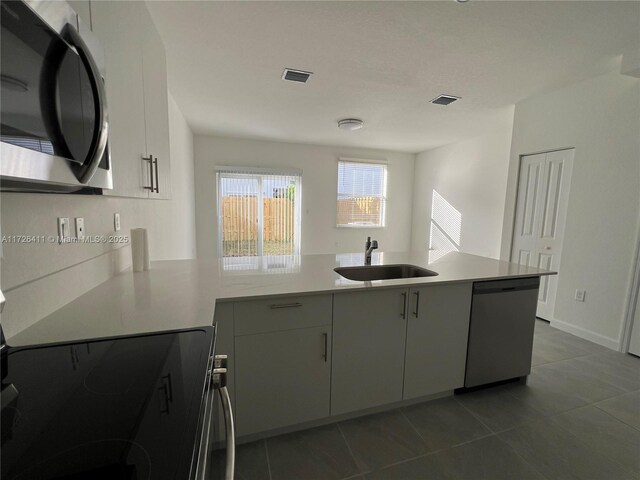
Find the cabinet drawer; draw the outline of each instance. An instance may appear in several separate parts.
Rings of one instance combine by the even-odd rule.
[[[235,306],[235,335],[246,335],[326,325],[332,324],[332,295],[311,295],[309,296],[280,297],[249,301],[237,302]]]

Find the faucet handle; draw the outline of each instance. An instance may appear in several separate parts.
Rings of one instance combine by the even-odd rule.
[[[371,248],[376,249],[378,248],[378,244],[377,240],[373,240],[371,243]]]

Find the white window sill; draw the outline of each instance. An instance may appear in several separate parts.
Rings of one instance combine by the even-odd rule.
[[[383,225],[336,225],[336,228],[358,229],[383,229],[386,227]]]

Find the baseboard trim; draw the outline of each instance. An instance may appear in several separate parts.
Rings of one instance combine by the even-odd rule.
[[[562,321],[555,319],[550,320],[550,325],[555,328],[608,348],[616,351],[620,351],[620,341],[588,330],[578,326]]]

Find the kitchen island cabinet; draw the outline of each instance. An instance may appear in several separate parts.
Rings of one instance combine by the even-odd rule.
[[[334,294],[333,317],[333,359],[331,401],[331,414],[337,415],[400,401],[402,397],[406,334],[407,298],[408,291],[405,287],[386,290],[342,293]]]
[[[332,355],[331,334],[332,326],[332,295],[313,295],[309,296],[282,297],[234,303],[235,404],[237,432],[239,436],[247,435],[311,421],[329,416]]]
[[[403,399],[406,400],[453,390],[464,385],[471,302],[472,283],[451,284],[411,288],[409,294],[409,308],[405,357]]]

